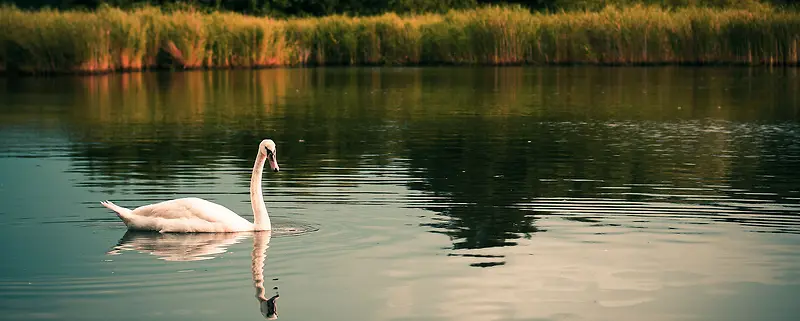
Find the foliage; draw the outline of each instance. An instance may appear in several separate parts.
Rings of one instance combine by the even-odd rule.
[[[364,17],[335,15],[319,18],[271,19],[219,12],[205,13],[192,10],[163,11],[153,7],[144,7],[125,11],[114,8],[102,8],[94,12],[43,10],[30,12],[8,7],[0,9],[0,28],[9,31],[0,35],[0,68],[27,73],[48,72],[95,72],[163,67],[180,68],[222,68],[315,65],[515,64],[552,64],[575,63],[610,64],[747,64],[794,65],[800,62],[800,14],[761,7],[742,9],[687,8],[674,10],[638,6],[621,9],[610,7],[597,11],[566,12],[554,14],[532,13],[521,7],[490,6],[471,10],[452,10],[444,14],[387,14]]]
[[[768,5],[785,7],[798,5],[799,0],[363,0],[359,1],[353,0],[0,0],[0,3],[10,3],[22,8],[96,9],[105,6],[129,9],[151,5],[158,6],[168,11],[192,9],[205,12],[218,11],[228,11],[254,15],[268,15],[274,17],[291,17],[324,16],[339,14],[356,15],[378,15],[389,12],[401,14],[408,13],[444,13],[452,9],[471,9],[487,5],[519,5],[524,8],[533,10],[556,11],[586,10],[597,11],[609,6],[614,6],[619,8],[639,5],[658,6],[665,8],[702,7],[725,8],[750,8]]]

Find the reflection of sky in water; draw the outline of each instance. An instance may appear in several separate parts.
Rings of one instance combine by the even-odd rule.
[[[503,267],[465,270],[461,266],[475,261],[474,257],[442,260],[430,255],[420,255],[392,266],[385,272],[398,281],[389,288],[385,312],[392,317],[436,315],[456,319],[515,318],[522,319],[555,317],[561,315],[592,319],[619,318],[633,321],[645,313],[651,319],[667,320],[681,315],[712,319],[729,317],[747,319],[782,315],[794,308],[788,295],[800,289],[798,259],[789,249],[797,244],[796,237],[749,233],[732,224],[713,228],[703,225],[677,226],[672,238],[645,230],[635,231],[622,227],[591,227],[587,224],[554,217],[536,221],[546,233],[536,234],[529,240],[521,240],[519,246],[470,252],[494,256],[482,260],[488,262],[498,260],[495,256],[503,256]],[[421,265],[431,269],[407,269]],[[409,308],[423,306],[422,311]],[[615,224],[624,220],[609,220]]]
[[[797,84],[796,75],[756,74],[744,82],[737,71],[622,68],[605,74],[594,69],[408,69],[389,72],[274,70],[251,73],[185,73],[155,77],[150,74],[6,83],[0,120],[0,278],[0,319],[249,320],[261,318],[251,271],[252,239],[243,239],[189,262],[165,260],[165,244],[106,255],[126,233],[121,223],[97,203],[105,198],[130,207],[174,197],[198,196],[214,200],[251,219],[247,188],[255,150],[253,143],[263,137],[276,137],[282,172],[264,175],[265,201],[275,224],[288,232],[271,239],[264,271],[266,294],[279,291],[280,319],[372,320],[401,319],[432,320],[540,319],[637,320],[645,315],[652,320],[791,320],[800,312],[792,300],[800,293],[799,219],[797,96],[788,95],[785,83]],[[171,244],[193,244],[189,237]]]

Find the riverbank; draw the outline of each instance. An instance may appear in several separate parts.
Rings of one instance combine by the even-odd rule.
[[[108,8],[93,12],[23,11],[11,8],[0,8],[0,68],[0,72],[28,74],[63,73],[95,73],[163,68],[184,69],[207,68],[260,68],[286,66],[478,64],[491,65],[524,64],[692,64],[797,65],[800,61],[800,13],[767,10],[709,9],[691,8],[675,10],[641,7],[621,9],[608,8],[599,12],[536,14],[517,8],[489,7],[475,10],[455,11],[442,15],[422,15],[400,16],[392,14],[370,17],[333,16],[321,18],[269,19],[230,13],[204,13],[185,11],[165,13],[155,8],[144,8],[130,11]]]

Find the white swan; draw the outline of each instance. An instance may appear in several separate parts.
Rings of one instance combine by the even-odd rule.
[[[129,230],[146,230],[157,231],[161,233],[174,232],[182,233],[205,232],[231,232],[271,230],[271,222],[263,198],[261,185],[263,169],[267,159],[273,172],[278,172],[279,168],[276,158],[276,150],[275,143],[269,139],[265,139],[260,142],[258,152],[252,172],[250,188],[250,195],[254,218],[254,223],[250,222],[223,206],[203,199],[193,197],[176,199],[139,207],[132,210],[116,205],[108,200],[100,203],[115,212],[125,224]]]

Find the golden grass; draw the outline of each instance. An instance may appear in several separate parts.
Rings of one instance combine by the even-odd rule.
[[[150,7],[127,11],[106,7],[95,12],[78,12],[47,10],[29,12],[3,6],[0,13],[0,58],[0,70],[29,73],[72,72],[100,72],[154,68],[251,68],[310,65],[525,64],[553,64],[576,63],[601,64],[700,64],[795,65],[799,63],[800,31],[800,14],[763,9],[713,9],[691,8],[668,10],[653,7],[609,8],[596,12],[533,13],[517,7],[489,7],[451,12],[441,15],[430,14],[401,16],[390,14],[368,17],[333,16],[317,18],[270,19],[227,13],[202,13],[191,11],[166,12]]]

